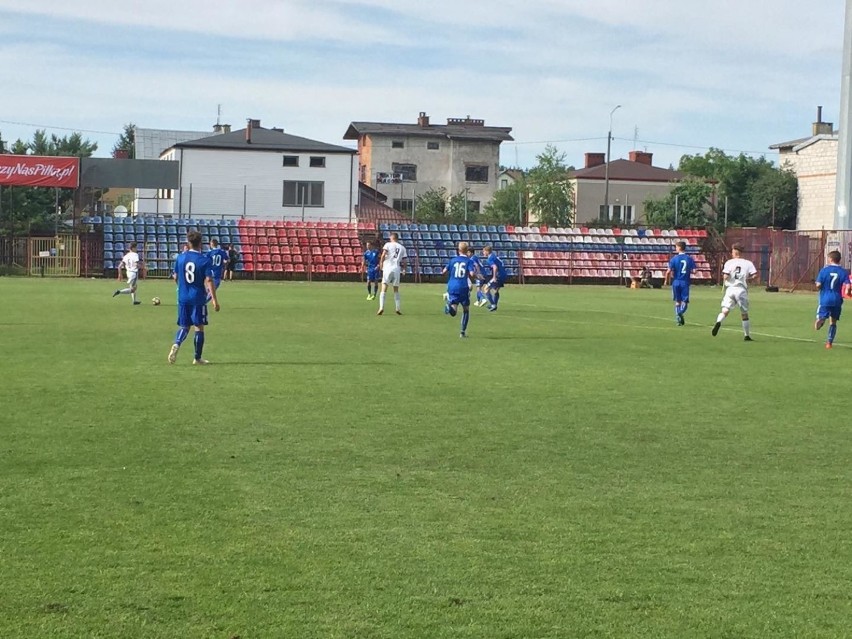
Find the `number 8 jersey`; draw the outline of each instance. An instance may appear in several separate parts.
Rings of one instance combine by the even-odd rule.
[[[179,255],[176,260],[174,270],[178,286],[178,303],[189,305],[206,305],[207,293],[205,286],[205,279],[209,276],[212,280],[212,264],[210,258],[195,250],[189,250]]]

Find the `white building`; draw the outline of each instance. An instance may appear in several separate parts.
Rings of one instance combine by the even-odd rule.
[[[817,121],[813,123],[811,136],[772,145],[770,148],[779,151],[779,166],[790,170],[797,175],[799,197],[797,217],[797,230],[834,230],[836,180],[837,176],[838,134],[834,129],[832,123],[822,121],[821,107],[819,107]]]
[[[356,150],[287,134],[281,129],[262,129],[259,120],[250,120],[246,129],[213,135],[176,143],[161,153],[160,159],[180,162],[180,188],[172,192],[165,192],[159,204],[161,213],[185,217],[233,216],[266,219],[307,219],[329,221],[348,221],[353,219],[358,193]]]

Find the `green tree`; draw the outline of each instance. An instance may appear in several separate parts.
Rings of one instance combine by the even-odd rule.
[[[675,184],[665,198],[647,198],[643,205],[645,212],[646,221],[648,225],[665,227],[704,226],[708,224],[709,220],[708,214],[711,210],[710,202],[714,187],[703,179],[697,178],[688,178]]]
[[[715,202],[716,208],[716,217],[720,225],[724,219],[725,203],[727,199],[728,225],[764,226],[771,223],[772,200],[775,199],[776,227],[794,228],[798,201],[797,190],[792,188],[793,176],[775,166],[765,158],[753,158],[746,155],[730,156],[719,149],[712,149],[703,155],[682,156],[678,169],[691,176],[713,181],[717,185]],[[769,216],[764,215],[769,210]]]
[[[447,197],[445,188],[442,187],[437,189],[430,189],[416,196],[415,201],[415,218],[418,223],[446,223]]]
[[[529,208],[532,213],[537,216],[541,224],[551,226],[569,226],[573,220],[573,190],[568,178],[569,167],[565,163],[565,154],[558,152],[557,148],[548,144],[543,153],[537,156],[537,165],[529,171],[527,182],[529,197]]]
[[[114,145],[112,150],[113,158],[122,155],[131,159],[135,158],[135,123],[129,123],[124,126],[123,131],[118,140]]]
[[[56,194],[53,189],[32,187],[8,187],[3,193],[3,217],[0,221],[0,232],[16,234],[31,233],[53,233],[57,223]],[[74,133],[61,137],[54,134],[48,136],[44,130],[37,130],[29,143],[19,139],[12,145],[11,153],[21,155],[35,155],[89,157],[97,150],[97,144],[84,139],[80,133]],[[68,189],[59,189],[59,210],[69,210],[73,204],[74,191]]]
[[[525,180],[520,180],[496,192],[491,200],[484,209],[482,218],[484,223],[500,225],[522,225],[527,218],[527,211],[528,201]]]

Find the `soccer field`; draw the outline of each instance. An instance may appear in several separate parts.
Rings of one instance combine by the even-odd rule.
[[[716,338],[710,337],[721,289],[698,288],[683,328],[675,325],[668,291],[601,287],[509,286],[496,313],[473,307],[467,340],[458,339],[459,320],[442,314],[441,285],[402,285],[403,316],[377,316],[362,284],[233,282],[220,288],[221,313],[212,313],[204,354],[213,366],[193,367],[191,337],[172,367],[165,360],[175,332],[175,290],[167,281],[142,281],[138,308],[125,296],[110,298],[116,282],[0,278],[0,341],[5,370],[0,385],[0,629],[6,637],[307,638],[824,637],[848,637],[852,612],[852,446],[846,421],[852,320],[841,320],[834,351],[826,351],[812,327],[816,296],[751,292],[753,343],[744,343],[736,311]]]

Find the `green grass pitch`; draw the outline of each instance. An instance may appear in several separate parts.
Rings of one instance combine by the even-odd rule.
[[[468,340],[458,338],[458,320],[442,315],[441,286],[402,284],[403,316],[377,316],[362,284],[233,282],[220,289],[222,312],[212,315],[204,354],[214,365],[193,367],[191,337],[173,367],[165,362],[175,328],[174,288],[169,282],[141,282],[142,306],[132,307],[128,296],[110,298],[116,282],[0,279],[0,632],[13,638],[441,638],[524,639],[578,637],[848,637],[852,615],[852,446],[848,428],[852,319],[840,322],[837,348],[827,352],[812,327],[816,296],[752,292],[753,343],[744,343],[736,316],[715,339],[709,334],[721,296],[720,289],[697,288],[684,328],[675,327],[668,292],[604,287],[509,286],[497,314],[473,307]]]

